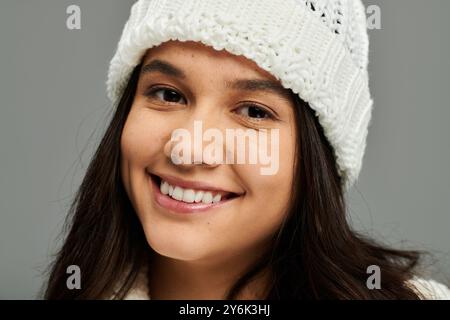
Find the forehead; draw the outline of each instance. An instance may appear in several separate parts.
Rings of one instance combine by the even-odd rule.
[[[253,61],[243,56],[239,56],[232,54],[225,50],[218,51],[211,47],[205,45],[199,42],[189,41],[184,42],[178,41],[169,41],[147,50],[142,61],[144,65],[154,59],[160,58],[173,63],[189,72],[212,72],[216,74],[235,76],[243,76],[278,81],[275,77],[268,72],[262,69]]]

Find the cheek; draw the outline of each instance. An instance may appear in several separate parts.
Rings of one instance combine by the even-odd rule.
[[[158,124],[163,123],[149,114],[132,108],[124,126],[121,138],[121,172],[123,181],[126,189],[129,190],[133,179],[144,176],[145,168],[151,166],[158,158],[162,156],[163,145],[165,136],[170,133],[165,133],[165,129]]]
[[[252,168],[251,173],[253,177],[252,182],[252,189],[256,190],[255,195],[259,198],[267,197],[270,201],[271,204],[274,204],[279,207],[287,203],[292,186],[294,169],[295,145],[294,137],[291,131],[287,128],[279,129],[278,141],[273,141],[273,136],[267,149],[270,156],[270,164],[259,166]],[[272,170],[266,170],[266,175],[261,174],[263,167],[268,168],[272,168]]]
[[[295,142],[289,131],[284,131],[280,130],[279,157],[279,168],[275,175],[261,175],[260,170],[261,166],[247,165],[240,167],[239,174],[246,183],[248,191],[245,208],[243,210],[246,221],[245,225],[249,226],[253,226],[255,232],[267,234],[274,232],[278,229],[286,213],[290,199],[293,181],[295,149]],[[272,157],[272,161],[277,161],[277,157]]]
[[[122,156],[123,160],[130,164],[143,163],[145,162],[151,152],[152,145],[150,144],[151,138],[154,134],[151,129],[151,126],[144,126],[144,123],[135,117],[131,113],[127,120],[122,134],[121,141],[121,148]]]
[[[121,149],[122,159],[129,164],[133,166],[148,166],[154,157],[162,152],[164,140],[165,136],[170,137],[170,132],[167,132],[167,126],[160,126],[165,121],[160,121],[152,114],[137,110],[132,108],[126,122],[122,133],[121,142]]]

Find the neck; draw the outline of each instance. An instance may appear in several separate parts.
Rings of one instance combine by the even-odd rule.
[[[227,294],[231,287],[238,279],[256,260],[258,256],[246,254],[239,257],[227,257],[213,261],[209,258],[208,261],[192,261],[178,260],[160,255],[155,252],[152,257],[149,272],[148,284],[150,289],[151,299],[158,300],[221,300],[226,299]],[[264,299],[264,288],[266,288],[270,279],[268,271],[264,271],[252,280],[242,291],[239,295],[238,299]]]

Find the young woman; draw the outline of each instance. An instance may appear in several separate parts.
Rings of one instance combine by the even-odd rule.
[[[134,5],[111,64],[108,79],[108,94],[116,108],[110,124],[94,156],[72,206],[67,237],[53,264],[46,292],[47,299],[229,299],[402,299],[441,298],[450,293],[445,286],[418,278],[415,272],[420,253],[386,248],[353,231],[347,222],[344,195],[356,179],[361,167],[372,104],[368,86],[367,64],[368,48],[364,9],[359,0],[317,0],[207,1],[140,0]],[[259,138],[270,132],[253,150],[224,143],[226,132],[249,132]],[[81,290],[69,290],[66,285],[69,265],[78,265],[81,271]],[[248,161],[255,149],[258,157],[268,149],[275,169],[268,174],[262,174],[265,163]],[[243,152],[245,161],[218,161],[217,154],[234,155]],[[377,269],[378,284],[369,279],[371,267]],[[174,132],[181,132],[193,140],[177,139]]]

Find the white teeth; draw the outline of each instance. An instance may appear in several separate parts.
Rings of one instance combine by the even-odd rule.
[[[198,191],[195,196],[194,202],[195,201],[197,203],[201,201],[202,201],[204,193],[203,191]]]
[[[161,184],[160,188],[161,192],[162,193],[166,195],[169,194],[169,184],[165,181],[164,180]]]
[[[189,203],[193,203],[195,199],[195,194],[194,190],[190,189],[188,189],[184,191],[183,196],[183,201]]]
[[[171,197],[176,200],[181,201],[188,203],[197,203],[201,202],[206,204],[217,203],[221,201],[222,197],[220,194],[213,195],[213,193],[208,191],[198,191],[191,189],[184,189],[178,186],[171,186],[167,181],[162,180],[160,186],[160,190],[162,194],[167,195]]]
[[[214,203],[216,203],[220,201],[221,200],[221,196],[222,195],[218,194],[215,196],[214,197],[212,201]]]
[[[205,192],[203,196],[202,202],[208,204],[212,203],[213,197],[211,192]]]
[[[183,189],[177,186],[175,186],[172,196],[175,200],[181,201],[183,198]]]

